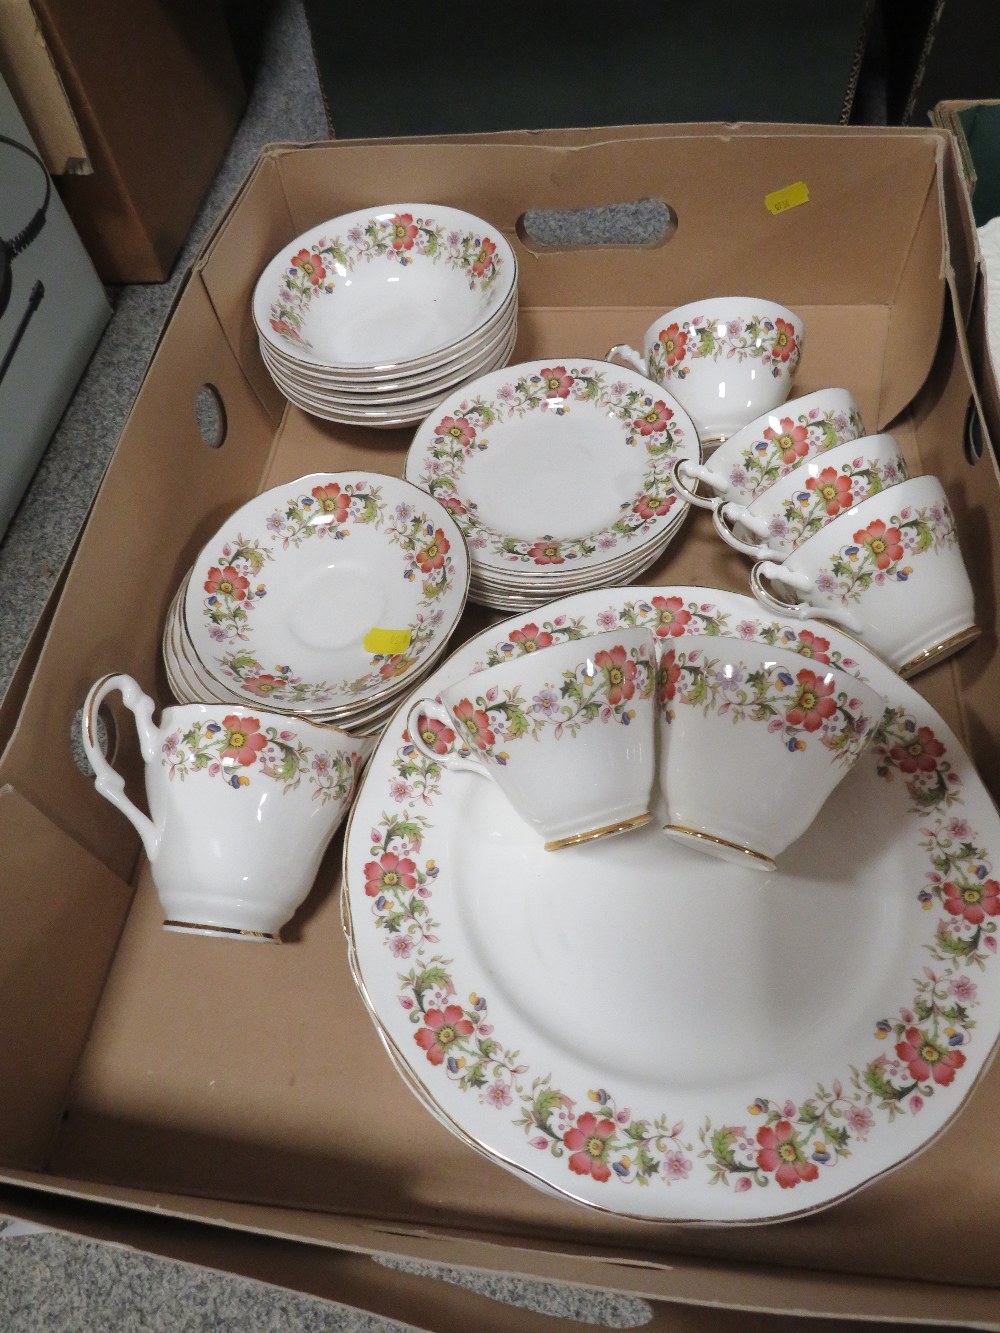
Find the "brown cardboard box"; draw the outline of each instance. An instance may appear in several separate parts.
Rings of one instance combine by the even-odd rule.
[[[516,246],[522,282],[518,359],[563,353],[600,358],[613,342],[636,340],[655,313],[708,292],[764,291],[803,314],[808,332],[797,388],[848,384],[870,429],[891,426],[916,470],[937,473],[947,487],[977,586],[980,641],[917,679],[918,688],[964,738],[995,797],[1000,790],[996,592],[1000,553],[1000,484],[993,452],[966,455],[964,427],[971,409],[1000,425],[993,378],[971,378],[982,336],[972,227],[950,138],[941,131],[692,125],[269,148],[204,250],[175,308],[58,596],[0,710],[0,893],[2,897],[0,1057],[7,1075],[0,1099],[0,1206],[13,1213],[272,1279],[436,1326],[506,1326],[465,1293],[420,1296],[416,1279],[369,1266],[357,1256],[376,1252],[611,1289],[691,1307],[658,1309],[656,1327],[699,1326],[696,1307],[1000,1328],[1000,1258],[997,1251],[1000,1068],[984,1074],[964,1113],[921,1157],[834,1208],[769,1228],[657,1226],[594,1213],[540,1193],[472,1152],[425,1113],[390,1067],[351,980],[339,920],[335,842],[293,944],[261,950],[163,933],[148,869],[122,819],[75,766],[68,740],[90,682],[109,670],[128,670],[161,702],[169,699],[158,651],[160,627],[179,578],[223,517],[252,493],[310,471],[356,466],[399,473],[410,434],[340,428],[287,409],[260,362],[248,303],[258,271],[283,243],[326,217],[384,198],[444,200],[495,221]],[[571,208],[663,194],[679,221],[664,247],[530,252],[517,237],[525,208]],[[746,589],[746,568],[695,517],[646,580]],[[196,428],[194,398],[207,381],[224,400],[228,432],[220,449],[207,448]],[[763,197],[799,179],[809,184],[810,203],[772,216]],[[118,759],[134,787],[141,769],[123,724]],[[704,1327],[727,1327],[716,1309]],[[471,610],[460,633],[483,622]]]
[[[242,113],[246,95],[219,0],[97,0],[82,6],[70,0],[30,0],[86,147],[90,173],[59,177],[60,194],[104,282],[160,282],[167,277]]]

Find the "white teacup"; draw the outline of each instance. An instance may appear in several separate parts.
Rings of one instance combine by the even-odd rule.
[[[724,442],[701,464],[691,460],[678,460],[673,467],[673,481],[684,498],[698,507],[713,509],[725,501],[747,504],[801,463],[865,434],[858,407],[848,389],[826,388],[798,397],[757,418]],[[699,494],[690,489],[698,481],[706,487],[706,494]]]
[[[728,545],[759,560],[784,560],[791,552],[845,511],[893,486],[907,480],[908,472],[898,444],[892,435],[883,433],[850,441],[813,458],[805,460],[756,497],[748,506],[727,502],[712,512],[716,529]]]
[[[930,475],[910,479],[852,508],[799,546],[781,564],[766,560],[753,566],[750,585],[757,599],[772,611],[797,618],[818,617],[840,625],[860,639],[905,678],[958,651],[977,636],[973,589],[959,549],[954,519],[940,482]]]
[[[831,793],[861,755],[884,712],[885,700],[868,686],[837,667],[807,660],[793,651],[726,636],[692,635],[673,641],[660,662],[658,704],[666,724],[661,730],[659,773],[668,815],[665,831],[673,838],[721,859],[767,871],[774,869],[776,857],[807,830]]]
[[[703,446],[726,439],[757,417],[786,401],[801,352],[804,325],[798,316],[785,307],[758,297],[711,297],[678,307],[661,315],[645,331],[642,354],[625,344],[610,349],[608,361],[620,360],[669,389],[693,418]]]
[[[446,767],[467,770],[493,780],[519,816],[540,833],[549,851],[635,828],[649,822],[654,771],[656,650],[654,637],[648,629],[623,629],[551,646],[536,655],[523,656],[487,669],[443,690],[438,700],[422,699],[413,704],[406,719],[410,740],[422,754]]]
[[[375,738],[355,738],[329,726],[245,707],[194,704],[164,709],[158,727],[152,720],[155,704],[129,675],[105,675],[89,690],[81,721],[83,747],[96,776],[96,789],[124,814],[140,834],[169,930],[277,941],[280,929],[309,894],[324,852],[350,804],[361,767],[374,747]],[[99,744],[97,718],[102,701],[116,690],[134,716],[145,770],[148,816],[127,797],[124,781],[107,760]]]

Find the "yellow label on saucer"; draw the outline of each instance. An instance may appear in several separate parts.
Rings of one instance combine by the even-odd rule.
[[[410,629],[398,630],[373,628],[368,631],[363,641],[363,647],[369,653],[389,656],[404,653],[409,646],[411,641],[411,633]]]
[[[782,189],[774,191],[765,196],[765,205],[772,214],[777,214],[810,201],[808,187],[803,181],[799,181]]]

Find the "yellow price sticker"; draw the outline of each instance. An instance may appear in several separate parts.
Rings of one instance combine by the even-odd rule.
[[[809,190],[805,182],[799,181],[782,189],[774,191],[765,196],[765,205],[770,212],[775,215],[801,205],[809,201]]]
[[[363,646],[366,651],[373,654],[390,656],[404,653],[410,645],[412,632],[408,629],[400,630],[373,628],[368,631],[363,641]]]

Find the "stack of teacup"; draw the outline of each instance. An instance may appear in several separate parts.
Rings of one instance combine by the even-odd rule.
[[[711,510],[717,532],[728,545],[756,559],[750,583],[757,600],[779,614],[827,619],[857,636],[905,678],[962,648],[976,636],[973,590],[959,549],[954,518],[939,480],[932,476],[910,477],[897,440],[888,433],[865,435],[858,408],[847,389],[831,387],[782,404],[729,437],[704,464],[677,463],[673,480],[690,503]]]
[[[492,780],[519,816],[537,832],[547,850],[560,850],[645,826],[660,815],[662,832],[694,849],[754,869],[771,871],[780,853],[807,830],[834,789],[860,757],[884,713],[885,699],[842,668],[802,657],[790,649],[723,635],[693,635],[661,641],[647,628],[624,628],[552,645],[483,670],[410,705],[407,733],[422,755],[446,768],[466,770]]]

